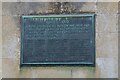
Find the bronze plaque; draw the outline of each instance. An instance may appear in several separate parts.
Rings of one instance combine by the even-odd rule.
[[[22,16],[22,20],[21,39],[21,65],[24,64],[72,64],[91,65],[95,65],[95,28],[94,24],[95,21],[94,14],[78,14],[76,15],[51,15],[33,16]]]

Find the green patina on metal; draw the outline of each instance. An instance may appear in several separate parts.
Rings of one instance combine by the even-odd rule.
[[[34,15],[30,16],[22,16],[21,18],[22,22],[21,33],[21,59],[20,61],[21,65],[28,65],[35,64],[33,65],[40,64],[55,64],[53,65],[62,64],[71,64],[90,65],[95,65],[95,14],[73,14],[71,15],[43,15],[39,16]]]

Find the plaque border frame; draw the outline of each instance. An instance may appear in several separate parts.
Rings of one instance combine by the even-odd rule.
[[[95,29],[96,31],[95,24],[95,14],[90,14],[86,13],[88,14],[62,14],[56,15],[58,14],[54,15],[56,14],[52,15],[51,14],[49,15],[33,15],[21,16],[20,20],[21,22],[21,35],[20,39],[21,37],[20,50],[20,66],[26,65],[27,66],[28,66],[31,65],[29,66],[34,65],[78,65],[85,66],[83,65],[87,66],[91,66],[95,67],[96,63],[96,47],[95,49],[96,45],[96,41],[95,43],[96,36],[95,38],[96,35],[94,34],[96,34]],[[27,17],[35,17],[48,18],[46,17],[50,18],[55,17],[61,17],[59,18],[64,17],[88,17],[88,16],[92,17],[92,25],[93,29],[92,27],[93,32],[94,40],[93,38],[94,49],[93,58],[94,56],[94,61],[92,63],[86,62],[56,62],[52,61],[54,62],[50,62],[44,63],[46,62],[32,63],[24,63],[23,60],[23,45],[21,44],[23,44],[24,30],[23,24],[22,20]]]

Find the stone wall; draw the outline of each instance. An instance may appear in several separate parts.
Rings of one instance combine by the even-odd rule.
[[[0,14],[0,17],[1,15],[2,19],[0,22],[2,21],[2,29],[0,32],[0,34],[2,34],[2,44],[0,42],[0,45],[2,45],[2,50],[1,48],[0,52],[2,52],[2,56],[0,56],[0,62],[2,59],[2,66],[1,65],[0,68],[2,67],[2,76],[4,78],[51,78],[117,78],[118,76],[118,18],[119,14],[118,9],[118,2],[97,2],[96,0],[92,2],[78,2],[70,3],[72,6],[73,7],[79,11],[90,12],[95,12],[96,16],[96,26],[95,24],[96,30],[96,67],[91,67],[83,66],[85,67],[77,66],[54,66],[50,67],[48,66],[44,67],[38,66],[40,67],[31,67],[33,66],[25,67],[21,67],[20,69],[20,34],[21,30],[20,19],[21,15],[28,15],[31,13],[36,13],[43,12],[44,14],[49,7],[49,3],[45,2],[0,2],[0,7],[2,4],[2,14]],[[1,38],[0,40],[1,42]],[[1,73],[1,69],[0,71]]]

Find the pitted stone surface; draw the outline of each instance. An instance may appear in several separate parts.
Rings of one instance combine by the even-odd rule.
[[[116,14],[108,14],[110,15],[104,14],[97,14],[96,17],[96,32],[99,33],[99,32],[102,33],[111,33],[112,32],[117,33],[118,31],[118,15]]]
[[[116,2],[97,2],[97,14],[117,14],[118,12],[118,3]]]
[[[2,16],[2,25],[3,23],[2,31],[2,35],[3,33],[2,38],[3,42],[1,43],[3,43],[2,47],[3,45],[2,51],[3,49],[2,57],[5,58],[17,58],[15,59],[19,58],[18,52],[20,48],[19,49],[20,46],[18,44],[18,40],[20,33],[20,23],[19,22],[20,18],[18,17],[6,16]]]

